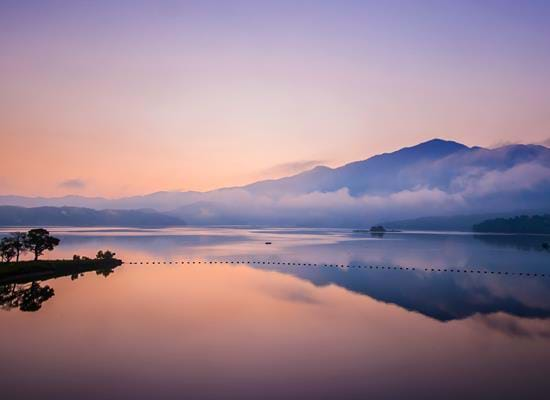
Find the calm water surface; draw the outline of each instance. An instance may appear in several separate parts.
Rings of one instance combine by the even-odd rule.
[[[0,376],[2,399],[40,398],[44,399],[259,398],[519,398],[548,399],[550,392],[550,253],[542,251],[543,236],[525,236],[411,233],[393,233],[379,237],[343,230],[191,228],[159,230],[51,228],[63,242],[48,258],[65,258],[77,254],[93,256],[98,249],[112,249],[127,263],[109,273],[90,272],[78,277],[66,277],[38,283],[53,288],[56,295],[44,301],[36,312],[24,312],[5,304],[0,313]],[[350,265],[354,268],[330,267],[323,264]]]

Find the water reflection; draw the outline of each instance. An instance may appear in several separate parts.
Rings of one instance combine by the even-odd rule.
[[[39,310],[44,302],[54,296],[54,289],[47,285],[42,286],[34,281],[29,284],[10,284],[0,285],[0,308],[3,310],[10,310],[16,308],[25,312],[34,312]]]
[[[462,275],[457,273],[427,273],[422,271],[366,270],[319,267],[288,267],[276,265],[260,264],[257,268],[274,270],[293,275],[319,286],[335,285],[357,293],[362,294],[383,302],[397,305],[409,311],[417,312],[440,321],[448,321],[466,318],[476,314],[488,314],[502,312],[512,316],[535,318],[550,318],[550,279],[534,279],[530,278]]]
[[[76,272],[68,276],[37,283],[55,290],[55,297],[43,303],[39,313],[0,312],[0,324],[10,328],[0,330],[2,393],[6,398],[85,399],[131,398],[135,399],[228,398],[250,399],[311,398],[429,398],[440,392],[447,398],[546,398],[550,388],[546,372],[550,367],[550,278],[423,272],[423,267],[466,265],[495,271],[522,269],[548,272],[547,254],[510,247],[500,247],[469,236],[385,234],[383,238],[354,236],[345,231],[285,230],[212,230],[201,239],[201,230],[170,232],[113,232],[61,233],[69,237],[51,257],[60,258],[112,247],[124,261],[157,261],[152,265],[126,264],[113,271]],[[413,271],[293,266],[276,264],[280,262],[415,266],[422,269]],[[207,264],[182,264],[181,260],[207,260]],[[242,264],[235,261],[266,260],[266,264]],[[2,288],[3,300],[14,288]]]
[[[261,259],[270,262],[262,265],[251,264],[256,268],[269,269],[295,276],[319,286],[335,285],[440,321],[460,320],[478,314],[504,313],[511,316],[546,319],[550,317],[550,279],[534,279],[518,277],[476,276],[453,273],[423,273],[422,268],[436,266],[483,269],[490,271],[522,271],[549,273],[547,253],[539,251],[541,238],[536,236],[490,235],[468,235],[391,233],[384,235],[358,234],[345,230],[305,229],[197,229],[110,229],[83,229],[61,230],[56,233],[63,238],[62,245],[52,257],[104,247],[114,248],[127,260],[151,260],[206,259],[217,260],[221,258],[228,260]],[[415,266],[419,271],[384,271],[330,268],[285,267],[277,264],[286,261],[301,263],[330,263],[352,265]],[[97,270],[98,275],[109,276],[113,270]],[[70,277],[75,280],[80,276],[77,272]],[[272,246],[265,246],[266,241],[272,242]]]
[[[544,248],[543,244],[550,239],[546,235],[516,235],[503,234],[499,235],[474,235],[475,240],[479,240],[489,245],[501,248],[512,248],[524,251],[535,251],[548,253],[548,250]]]

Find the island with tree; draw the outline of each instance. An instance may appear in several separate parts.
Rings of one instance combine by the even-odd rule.
[[[355,233],[369,233],[373,234],[382,235],[386,233],[396,233],[401,232],[401,231],[393,229],[388,229],[386,228],[382,225],[375,225],[368,229],[356,229],[352,231]]]
[[[122,264],[121,260],[115,258],[115,253],[108,250],[104,251],[100,250],[93,259],[88,257],[75,255],[70,260],[46,260],[38,259],[47,251],[51,251],[61,243],[59,239],[51,235],[48,230],[42,228],[32,229],[25,233],[21,232],[15,232],[0,240],[0,284],[21,283],[43,280],[65,276],[74,276],[87,271],[97,271],[105,276],[112,272],[114,268]],[[29,253],[31,260],[21,260],[21,256]]]

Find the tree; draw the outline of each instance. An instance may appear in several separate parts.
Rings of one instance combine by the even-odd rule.
[[[19,258],[21,254],[27,251],[27,235],[26,233],[18,232],[14,232],[16,233],[12,233],[10,237],[12,245],[16,253],[16,262],[19,262]]]
[[[107,250],[104,252],[101,250],[97,252],[96,259],[113,259],[116,254],[117,253],[112,252],[109,250]]]
[[[20,299],[19,307],[21,311],[32,312],[38,311],[42,307],[42,303],[43,303],[55,295],[54,289],[46,285],[42,287],[39,283],[33,281],[30,286],[26,290],[22,291]]]
[[[12,239],[7,237],[5,237],[0,240],[0,255],[3,262],[10,262],[16,254],[16,251],[13,245]]]
[[[55,295],[54,289],[46,285],[41,287],[39,283],[33,281],[30,285],[24,284],[14,284],[0,285],[0,309],[7,310],[18,308],[22,311],[32,312],[37,311],[41,308],[43,303]]]
[[[59,244],[60,240],[50,235],[48,230],[44,229],[40,228],[41,229],[33,229],[27,232],[27,236],[26,245],[29,250],[34,254],[34,261],[38,260],[38,257],[43,254],[43,252],[47,250],[50,251]]]

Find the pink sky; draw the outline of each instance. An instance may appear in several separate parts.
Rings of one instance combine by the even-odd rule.
[[[384,7],[376,2],[236,2],[231,6],[208,2],[140,3],[111,5],[107,2],[39,2],[24,6],[9,2],[0,6],[0,114],[2,147],[0,181],[0,194],[51,195],[77,194],[113,197],[164,190],[203,190],[242,184],[268,177],[283,176],[318,163],[335,166],[437,137],[455,140],[470,145],[490,146],[504,142],[540,142],[550,137],[550,57],[548,8],[535,3],[518,9],[514,5],[441,2],[437,5],[419,2],[414,8],[389,1]]]

